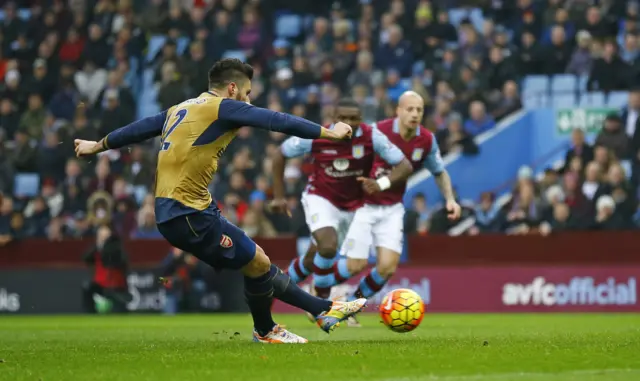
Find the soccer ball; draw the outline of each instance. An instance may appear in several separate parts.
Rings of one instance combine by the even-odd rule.
[[[412,331],[419,326],[423,318],[425,310],[425,306],[420,296],[415,292],[409,289],[397,289],[388,293],[384,298],[379,308],[383,323],[393,331],[401,333]]]

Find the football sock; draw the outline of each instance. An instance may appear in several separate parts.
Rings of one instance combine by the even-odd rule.
[[[294,283],[298,284],[304,281],[311,273],[311,271],[307,269],[304,265],[303,260],[304,260],[304,256],[298,257],[292,261],[288,268],[287,272],[291,279]]]
[[[347,258],[341,258],[333,265],[333,272],[335,281],[335,285],[341,284],[345,282],[354,275],[349,271],[347,264]]]
[[[314,286],[318,296],[325,299],[329,297],[332,285],[335,283],[333,272],[333,266],[336,260],[335,258],[326,258],[316,254],[314,258]]]
[[[352,299],[363,298],[369,298],[379,292],[384,286],[387,283],[388,279],[386,279],[379,274],[375,266],[367,275],[362,278],[357,289],[353,295]]]
[[[275,325],[271,313],[271,307],[274,290],[273,280],[275,273],[272,265],[270,271],[256,278],[244,277],[245,291],[245,297],[254,321],[254,326],[257,332],[260,336],[264,336],[270,332]]]
[[[332,305],[331,301],[319,298],[312,295],[301,289],[298,285],[293,282],[289,276],[272,264],[270,269],[275,269],[276,273],[273,279],[273,283],[274,297],[286,303],[299,308],[310,313],[315,316],[319,315],[323,312],[329,311]]]

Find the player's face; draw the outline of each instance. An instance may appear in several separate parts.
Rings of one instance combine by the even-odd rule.
[[[347,124],[351,126],[351,127],[355,127],[359,126],[362,122],[362,117],[361,112],[359,108],[351,107],[338,107],[336,111],[336,115],[335,122],[342,122]]]
[[[236,83],[234,82],[230,83],[228,89],[230,98],[240,101],[246,102],[250,102],[250,98],[249,96],[251,92],[251,81],[247,80],[242,82]]]
[[[417,128],[420,124],[422,120],[424,111],[424,106],[422,100],[416,97],[412,97],[405,100],[398,106],[397,111],[398,116],[402,125],[411,128]]]

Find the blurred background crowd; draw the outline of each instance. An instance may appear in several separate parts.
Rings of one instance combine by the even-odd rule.
[[[525,76],[568,74],[585,77],[589,89],[630,92],[619,114],[609,115],[594,147],[577,131],[563,168],[549,168],[540,179],[527,167],[522,168],[511,197],[497,197],[489,192],[465,204],[466,233],[494,232],[523,233],[578,229],[632,229],[637,219],[637,176],[631,176],[640,157],[640,135],[635,127],[640,110],[640,93],[633,91],[640,83],[639,4],[631,0],[326,0],[28,0],[4,2],[0,20],[0,189],[4,196],[0,212],[0,246],[16,239],[35,237],[56,240],[94,236],[97,225],[109,223],[121,238],[161,238],[155,226],[152,195],[157,142],[103,154],[92,160],[75,160],[71,143],[76,138],[96,140],[119,127],[206,91],[206,74],[212,63],[223,57],[237,57],[253,64],[255,71],[252,96],[254,105],[289,112],[323,124],[331,123],[336,99],[350,95],[360,103],[367,123],[393,116],[399,94],[411,88],[425,98],[425,126],[435,132],[443,154],[476,155],[481,148],[474,139],[523,106],[521,86]],[[285,173],[292,218],[267,214],[263,205],[270,196],[271,155],[285,136],[243,128],[227,151],[211,190],[225,215],[252,236],[268,237],[283,234],[308,235],[298,201],[311,165],[303,160],[289,160]],[[428,208],[424,198],[438,195],[418,195],[407,215],[406,232],[447,233],[453,228],[438,209]]]

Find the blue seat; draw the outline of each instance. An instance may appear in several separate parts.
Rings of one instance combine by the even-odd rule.
[[[278,38],[294,38],[298,37],[301,33],[303,25],[303,20],[299,15],[291,14],[280,15],[276,20],[275,25],[275,33]]]
[[[587,83],[589,78],[588,75],[583,75],[578,77],[578,91],[583,92],[585,92],[587,89]]]
[[[190,42],[190,38],[188,37],[181,37],[177,39],[176,46],[176,51],[179,56],[182,56],[186,51]]]
[[[562,75],[557,75],[552,78],[551,83],[551,89],[552,93],[562,93],[575,92],[576,89],[577,79],[574,75],[568,74],[560,74]]]
[[[577,103],[576,94],[574,93],[558,93],[553,95],[551,100],[553,107],[558,108],[572,108],[576,107]]]
[[[153,35],[149,40],[147,50],[146,61],[149,62],[153,61],[156,56],[160,51],[164,45],[166,41],[166,36],[158,35]]]
[[[40,182],[40,178],[39,174],[35,173],[19,173],[14,176],[14,188],[13,192],[16,196],[23,197],[34,197],[39,194]]]
[[[605,107],[605,98],[604,93],[600,92],[589,92],[587,93],[583,93],[580,99],[579,105],[582,107]]]
[[[479,8],[473,8],[469,14],[469,17],[471,22],[475,29],[481,31],[484,25],[484,22],[485,18],[484,18],[482,10]]]
[[[549,89],[549,77],[542,75],[531,75],[526,77],[525,77],[522,88],[524,93],[528,94],[532,93],[536,94],[547,93]]]
[[[467,9],[461,8],[455,8],[449,10],[449,19],[450,23],[456,27],[458,27],[463,19],[467,17],[468,17],[469,13]]]
[[[243,62],[246,61],[246,57],[245,53],[241,50],[228,50],[224,52],[223,57],[224,58],[234,58],[238,59]]]
[[[17,13],[18,17],[19,18],[24,21],[26,21],[30,19],[31,17],[31,9],[25,8],[21,8],[23,9],[18,9]]]
[[[544,108],[548,107],[548,95],[540,93],[537,94],[533,93],[528,94],[524,94],[523,99],[523,104],[525,109],[533,109]]]
[[[628,92],[622,91],[616,91],[609,93],[609,94],[607,98],[607,106],[613,108],[621,108],[627,105],[628,105],[628,99],[629,97]]]

